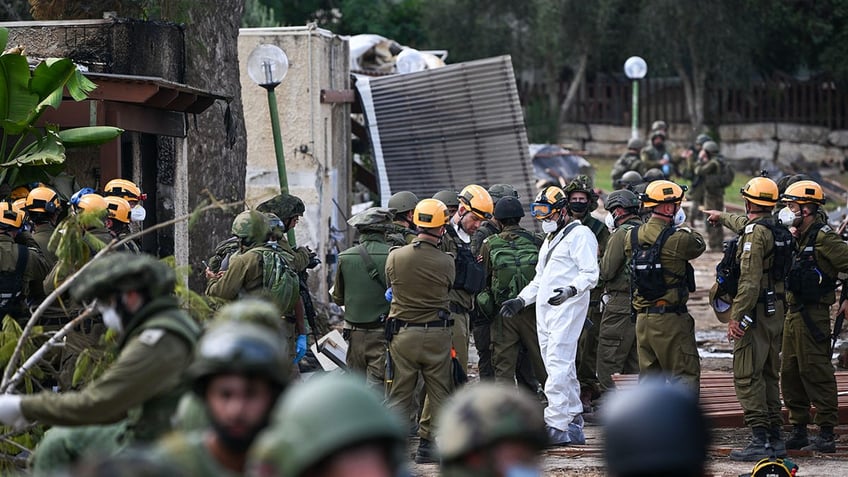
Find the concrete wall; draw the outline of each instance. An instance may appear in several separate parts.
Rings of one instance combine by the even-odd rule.
[[[346,224],[338,209],[346,214],[350,209],[349,192],[351,188],[350,109],[349,104],[325,104],[320,101],[320,91],[350,89],[347,41],[327,31],[309,27],[294,28],[241,29],[238,46],[247,138],[246,201],[252,207],[280,192],[266,90],[254,84],[247,74],[247,60],[251,51],[261,43],[275,44],[286,52],[290,63],[288,74],[275,91],[281,124],[282,140],[290,193],[300,197],[306,205],[306,212],[295,230],[297,244],[311,247],[325,263],[311,274],[315,291],[322,300],[326,300],[328,286],[326,278],[331,275],[334,246],[345,249],[344,234],[341,243],[336,244],[331,230],[345,230]]]

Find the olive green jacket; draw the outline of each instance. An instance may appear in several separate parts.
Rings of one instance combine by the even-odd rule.
[[[434,245],[424,240],[416,239],[412,244],[393,249],[387,258],[386,269],[387,285],[393,288],[393,296],[389,316],[406,322],[422,323],[439,320],[439,311],[449,311],[449,290],[455,279],[455,268],[454,259]]]
[[[817,232],[814,248],[816,262],[820,271],[835,280],[839,273],[848,273],[848,243],[844,242],[829,226],[826,225]],[[800,252],[806,245],[809,239],[809,227],[806,231],[799,232],[796,242],[796,254]],[[828,305],[835,303],[835,293],[829,293],[820,298],[819,304]],[[799,304],[791,292],[787,292],[787,300],[790,305]],[[821,216],[816,216],[814,223],[823,223]]]
[[[33,237],[37,244],[49,268],[52,269],[58,259],[55,253],[48,248],[49,242],[55,229],[54,225],[48,222],[46,223],[36,225],[33,233]]]
[[[27,251],[28,255],[26,265],[23,271],[21,290],[22,295],[31,301],[35,301],[43,299],[45,295],[43,288],[43,281],[49,270],[46,261],[37,248],[33,247],[27,247]],[[0,234],[0,272],[14,272],[16,268],[20,247],[11,236],[4,234]]]
[[[387,283],[385,272],[386,264],[390,249],[382,233],[365,233],[360,236],[360,242],[371,258],[379,278],[380,282],[370,276],[368,268],[359,252],[359,246],[352,247],[339,254],[339,263],[332,294],[333,301],[337,304],[345,306],[345,320],[354,324],[372,323],[378,320],[381,315],[388,315],[390,305],[385,299],[385,294]]]
[[[489,237],[500,233],[504,229],[495,222],[488,220],[481,223],[476,232],[472,235],[471,244],[472,253],[476,256],[480,255],[481,248],[485,240]]]
[[[418,237],[415,231],[407,227],[404,223],[395,221],[391,224],[394,226],[394,230],[386,234],[387,243],[391,246],[403,246],[411,243]]]
[[[634,227],[643,223],[640,217],[634,216],[629,219],[617,227],[611,234],[607,243],[605,252],[602,257],[599,266],[600,270],[599,281],[604,281],[607,291],[626,292],[630,292],[630,270],[625,253],[625,239],[628,231]]]
[[[196,431],[189,433],[174,433],[159,440],[154,450],[154,455],[162,457],[167,464],[171,464],[185,476],[236,477],[243,475],[229,470],[221,466],[205,445],[206,432],[212,431]]]

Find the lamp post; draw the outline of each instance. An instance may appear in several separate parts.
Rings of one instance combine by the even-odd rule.
[[[260,44],[250,53],[247,63],[248,74],[252,81],[266,89],[270,114],[273,139],[281,194],[289,193],[284,154],[281,136],[279,116],[275,93],[275,89],[282,81],[289,69],[289,61],[284,51],[275,45],[267,44]],[[289,230],[287,234],[288,240],[293,248],[296,244],[293,230]]]
[[[647,64],[644,59],[638,56],[632,56],[625,61],[624,66],[624,71],[627,77],[632,80],[632,123],[631,138],[639,138],[638,123],[638,101],[639,95],[638,80],[644,78],[647,72]]]

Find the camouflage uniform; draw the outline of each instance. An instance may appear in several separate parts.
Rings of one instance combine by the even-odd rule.
[[[630,171],[635,171],[644,176],[646,169],[645,164],[642,160],[638,151],[633,150],[629,150],[623,154],[619,158],[614,165],[611,172],[611,177],[614,184],[616,180],[620,180],[624,173]]]
[[[706,209],[722,211],[724,208],[724,188],[720,184],[721,159],[718,155],[714,155],[706,163],[701,163],[695,167],[695,172],[696,182],[701,176],[704,196],[704,200]],[[722,250],[724,236],[722,227],[706,224],[707,230],[708,244],[711,250],[718,251]]]

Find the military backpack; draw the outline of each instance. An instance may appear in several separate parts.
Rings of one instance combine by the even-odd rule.
[[[792,262],[786,280],[787,289],[792,292],[798,301],[803,304],[817,303],[823,297],[829,293],[833,293],[837,286],[836,281],[818,268],[815,253],[815,243],[819,232],[826,224],[816,223],[811,226],[807,242]]]
[[[263,274],[262,278],[263,288],[280,308],[283,314],[287,314],[292,311],[300,296],[300,283],[299,276],[288,264],[282,252],[266,247],[257,247],[249,250],[249,252],[260,254]]]
[[[720,157],[718,160],[720,165],[718,181],[718,185],[721,187],[727,187],[731,185],[735,177],[735,172],[733,168],[726,159]]]
[[[772,250],[763,258],[774,257],[770,270],[764,270],[764,273],[768,273],[772,284],[784,281],[787,276],[793,260],[793,238],[787,227],[768,220],[751,224],[746,227],[760,225],[766,227],[771,231],[774,243]],[[726,294],[732,298],[738,293],[738,286],[741,273],[740,263],[737,259],[739,236],[730,239],[723,242],[723,257],[716,267],[716,280],[719,290],[719,294]]]
[[[500,235],[495,235],[488,238],[486,242],[490,246],[491,278],[491,290],[495,304],[500,307],[504,301],[517,297],[521,290],[534,279],[539,256],[539,240],[528,231],[518,231],[514,240],[507,240]]]
[[[632,257],[630,262],[632,287],[640,296],[649,301],[657,301],[666,294],[668,290],[676,288],[682,290],[694,291],[694,271],[690,263],[686,262],[686,275],[680,276],[663,268],[661,261],[662,248],[667,240],[677,229],[671,226],[664,229],[653,244],[639,244],[638,232],[642,225],[631,228],[631,243]],[[668,284],[665,279],[668,274],[674,282]],[[681,291],[681,296],[687,295]]]

